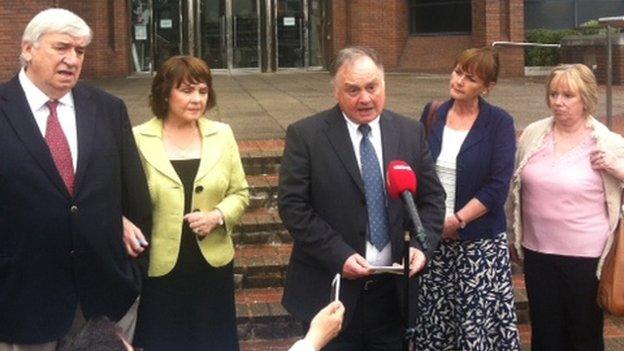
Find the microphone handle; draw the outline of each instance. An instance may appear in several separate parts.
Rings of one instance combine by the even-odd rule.
[[[424,251],[428,251],[429,247],[428,243],[428,239],[419,216],[411,193],[407,190],[401,193],[403,201],[407,207],[408,212],[411,218],[414,225],[415,236]]]

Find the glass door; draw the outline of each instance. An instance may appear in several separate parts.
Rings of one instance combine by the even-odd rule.
[[[304,44],[304,32],[305,24],[304,20],[305,16],[304,11],[304,0],[277,0],[276,13],[277,46],[278,56],[278,67],[282,68],[289,67],[305,67],[304,56],[305,51]]]
[[[326,14],[326,6],[329,4],[324,0],[308,0],[308,7],[309,47],[309,66],[316,67],[323,67],[324,65],[325,39]]]
[[[152,68],[151,47],[150,43],[151,37],[151,13],[148,1],[146,0],[133,0],[132,5],[131,48],[131,52],[133,71],[139,73],[150,72]]]
[[[226,0],[203,0],[200,6],[200,17],[201,29],[200,36],[202,52],[202,57],[208,64],[212,68],[228,68],[227,57]]]
[[[155,70],[158,70],[167,59],[173,56],[181,54],[181,7],[180,0],[153,0],[153,9],[155,25],[155,38],[154,42],[155,62]]]
[[[231,42],[231,68],[259,68],[259,21],[258,0],[231,0],[231,19],[230,24],[232,41]]]
[[[246,68],[260,68],[259,54],[260,50],[259,43],[260,42],[258,0],[200,0],[200,23],[199,36],[201,44],[201,55],[212,68],[225,68],[229,69]]]

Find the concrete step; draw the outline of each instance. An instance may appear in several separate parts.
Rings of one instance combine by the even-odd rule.
[[[250,195],[250,202],[249,209],[258,208],[277,208],[277,199],[278,193],[277,189],[278,183],[278,174],[261,174],[259,175],[247,175],[247,181],[249,185]]]
[[[277,174],[283,151],[284,145],[284,139],[270,139],[268,140],[244,140],[238,141],[239,150],[245,171],[247,175]]]
[[[287,313],[280,303],[283,291],[282,287],[246,289],[236,291],[236,304],[239,338],[246,341],[244,345],[249,351],[278,350],[287,350],[290,345],[304,334],[302,324]],[[528,319],[522,315],[528,316],[526,294],[523,281],[521,276],[515,276],[514,281],[514,286],[521,338],[526,343],[530,338],[530,328]],[[618,336],[624,337],[624,324],[619,328],[611,322],[607,322],[605,329],[605,335]]]
[[[304,334],[302,323],[296,320],[288,314],[281,304],[282,288],[263,288],[261,289],[247,289],[236,292],[236,305],[237,321],[239,340],[267,340],[299,338]],[[258,347],[264,343],[259,342],[254,344]]]
[[[604,334],[606,351],[624,351],[624,326],[621,324],[624,323],[624,318],[608,316],[605,319],[605,330]],[[263,339],[255,340],[240,341],[241,351],[287,351],[291,345],[297,341],[300,337],[292,337],[290,338],[285,338],[269,340]],[[530,340],[531,336],[530,325],[526,324],[519,325],[522,348],[523,351],[530,351]]]
[[[237,290],[243,290],[253,288],[282,288],[285,280],[286,271],[292,248],[292,244],[257,244],[253,245],[241,245],[236,248],[234,272]],[[524,278],[522,274],[514,274],[513,278],[514,290],[518,320],[521,324],[529,322],[528,305],[528,301],[526,291],[524,284]]]
[[[249,340],[240,342],[240,347],[241,351],[287,351],[300,337],[294,337],[292,338],[281,339],[267,340]]]
[[[524,280],[524,276],[521,274],[514,274],[512,278],[513,279],[514,293],[516,312],[519,324],[527,323],[531,322],[530,321],[528,306],[528,299],[525,286]]]
[[[284,282],[286,270],[292,248],[292,244],[283,244],[271,245],[268,244],[264,245],[243,245],[236,248],[234,264],[235,283],[237,289],[261,288],[282,287]]]
[[[256,244],[270,244],[287,243],[292,242],[292,238],[285,229],[278,212],[276,208],[268,208],[261,207],[248,209],[239,222],[239,224],[235,227],[233,235],[234,240],[237,245]]]
[[[249,232],[245,232],[235,231],[233,234],[233,238],[235,243],[237,247],[243,245],[253,245],[257,244],[259,245],[268,244],[275,245],[285,243],[292,243],[293,240],[287,230],[282,228],[278,229],[274,229],[258,231]]]

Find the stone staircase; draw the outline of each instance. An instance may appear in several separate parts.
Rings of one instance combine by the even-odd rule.
[[[292,238],[284,228],[277,210],[277,194],[278,170],[283,148],[283,140],[239,141],[239,148],[250,188],[251,201],[248,209],[235,230],[234,237],[236,248],[234,265],[236,292],[236,306],[239,337],[242,351],[253,351],[286,350],[305,333],[302,325],[288,314],[281,305],[281,299],[286,269],[292,246]]]
[[[287,350],[304,332],[302,325],[288,314],[280,304],[285,276],[285,272],[292,246],[292,239],[283,226],[277,210],[277,174],[283,148],[283,140],[239,141],[239,146],[251,192],[251,204],[235,231],[236,252],[234,265],[236,288],[236,305],[239,337],[242,351],[270,351]],[[514,280],[517,309],[524,341],[529,332],[528,326],[528,304],[521,274],[514,274]]]

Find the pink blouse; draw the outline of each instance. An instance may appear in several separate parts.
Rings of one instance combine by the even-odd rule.
[[[595,141],[590,135],[574,148],[563,155],[557,156],[554,152],[554,141],[552,131],[546,138],[543,147],[529,159],[521,174],[522,182],[522,200],[523,246],[537,252],[570,256],[593,257],[600,257],[609,234],[609,223],[604,188],[600,173],[592,169],[589,158],[590,152],[597,146]]]

